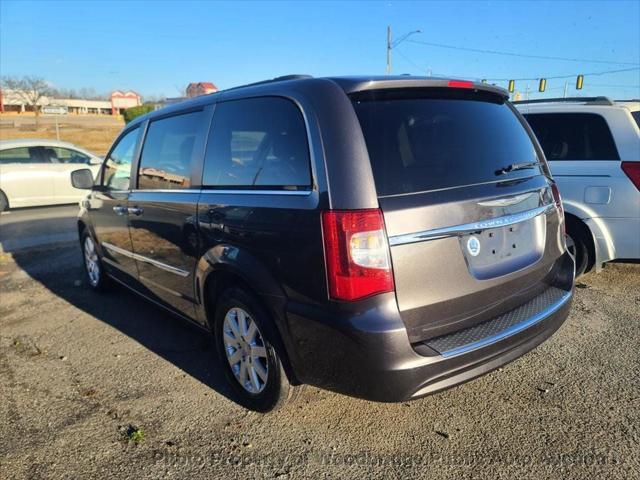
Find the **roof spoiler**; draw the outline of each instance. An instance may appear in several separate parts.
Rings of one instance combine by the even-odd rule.
[[[503,88],[485,83],[474,82],[466,80],[423,77],[424,78],[396,76],[383,79],[361,80],[354,81],[342,80],[340,83],[347,94],[377,90],[412,88],[460,88],[480,91],[484,91],[498,95],[506,99],[509,99],[509,93]]]

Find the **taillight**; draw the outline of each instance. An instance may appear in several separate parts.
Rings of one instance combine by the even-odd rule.
[[[640,191],[640,162],[625,161],[621,163],[621,167],[624,172],[630,179],[637,189]]]
[[[464,88],[469,89],[473,88],[473,82],[469,81],[457,80],[452,80],[448,81],[448,87],[459,88]]]
[[[382,212],[376,208],[367,210],[336,210],[322,212],[322,223],[325,251],[325,258],[330,298],[338,300],[353,301],[377,294],[394,290],[394,285],[388,245]]]
[[[556,183],[552,183],[551,186],[552,193],[556,207],[558,211],[560,219],[561,226],[563,234],[566,234],[566,225],[564,215],[564,209],[562,203],[562,199],[558,187]]]

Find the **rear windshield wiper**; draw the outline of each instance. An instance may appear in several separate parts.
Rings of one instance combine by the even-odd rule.
[[[544,164],[541,162],[527,162],[525,163],[514,163],[507,166],[503,167],[495,172],[496,175],[501,175],[506,174],[513,171],[524,169],[533,168]]]

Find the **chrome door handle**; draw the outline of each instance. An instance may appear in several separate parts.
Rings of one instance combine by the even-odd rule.
[[[122,206],[118,205],[113,207],[113,211],[118,215],[122,215],[126,214],[128,210],[127,207]]]
[[[143,209],[139,207],[129,207],[128,209],[128,213],[131,214],[133,214],[137,216],[141,215],[143,213]]]

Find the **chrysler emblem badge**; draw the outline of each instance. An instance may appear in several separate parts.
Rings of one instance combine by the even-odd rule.
[[[480,253],[481,245],[480,247],[480,242],[477,237],[474,236],[470,236],[467,242],[467,249],[470,255],[475,257],[476,256]]]

